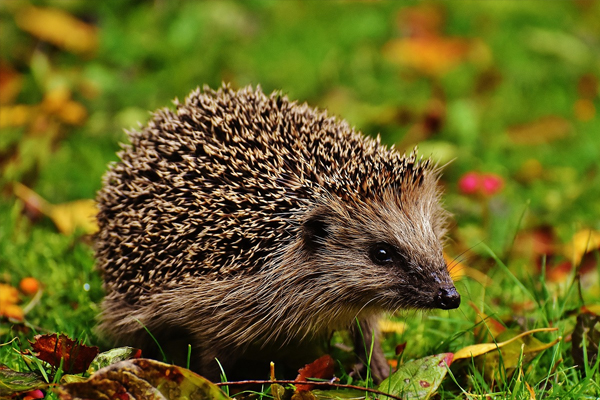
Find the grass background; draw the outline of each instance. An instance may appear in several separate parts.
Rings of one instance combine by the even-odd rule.
[[[487,275],[494,283],[487,287],[466,276],[457,285],[465,301],[458,312],[408,313],[406,332],[388,335],[387,350],[391,357],[396,343],[408,342],[402,359],[419,358],[436,352],[452,351],[476,341],[473,327],[477,319],[469,301],[515,330],[554,326],[568,339],[580,306],[600,304],[598,258],[583,278],[580,292],[575,269],[559,270],[569,258],[563,249],[581,229],[600,230],[600,120],[597,115],[600,62],[600,4],[596,1],[551,2],[533,1],[472,1],[444,2],[332,1],[69,1],[7,1],[0,3],[0,89],[0,281],[15,286],[25,276],[37,277],[44,289],[43,297],[26,316],[27,326],[0,321],[0,340],[32,337],[35,332],[63,332],[92,344],[99,342],[92,331],[102,294],[100,279],[94,270],[89,236],[59,233],[50,219],[23,214],[23,204],[14,194],[14,182],[21,182],[54,204],[93,198],[100,187],[102,174],[125,138],[124,130],[149,120],[149,110],[167,106],[200,84],[215,87],[226,81],[237,87],[260,84],[264,91],[281,90],[291,98],[329,109],[369,135],[381,134],[383,141],[404,150],[419,142],[422,153],[449,163],[443,175],[447,207],[455,216],[446,251],[465,265]],[[559,397],[598,396],[597,373],[586,378],[575,368],[567,339],[523,366],[524,379],[538,394],[551,393]],[[28,27],[32,4],[44,10],[60,10],[86,23],[94,39],[81,50],[73,50],[49,33]],[[514,376],[492,381],[471,367],[458,374],[460,383],[474,392],[519,396],[529,394]],[[469,171],[498,174],[504,184],[501,193],[487,198],[461,193],[459,178]],[[80,37],[82,30],[46,15],[45,25],[60,37]],[[0,361],[15,367],[21,363],[9,346],[0,347]],[[441,397],[452,398],[461,392],[450,382],[442,388]],[[551,341],[557,334],[538,335],[542,341]],[[536,263],[555,273],[551,280]]]

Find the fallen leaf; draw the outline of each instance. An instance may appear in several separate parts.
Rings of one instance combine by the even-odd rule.
[[[271,384],[271,394],[274,400],[283,400],[289,398],[290,398],[290,396],[286,396],[286,389],[284,386],[277,384],[273,383],[275,384]]]
[[[331,379],[334,375],[335,360],[329,355],[327,354],[309,364],[306,365],[298,371],[299,373],[295,380],[297,382],[306,382],[308,378],[325,379]],[[306,392],[313,389],[315,385],[307,384],[298,384],[296,386],[296,392]]]
[[[577,367],[585,372],[586,359],[588,365],[591,369],[595,365],[599,350],[600,340],[600,315],[587,312],[583,312],[577,316],[577,320],[575,328],[572,335],[572,355]]]
[[[130,347],[118,347],[99,354],[94,358],[86,372],[92,374],[97,371],[103,368],[121,361],[129,359],[141,358],[141,350],[136,348]]]
[[[78,19],[66,12],[58,9],[33,7],[26,7],[16,15],[16,21],[19,27],[40,39],[75,53],[91,53],[95,51],[97,47],[97,28]]]
[[[469,41],[459,38],[446,38],[434,36],[420,37],[393,39],[384,46],[383,52],[385,57],[391,62],[395,64],[411,68],[429,75],[436,76],[443,75],[461,63],[465,61],[470,49],[470,45]]]
[[[572,126],[570,122],[562,117],[554,116],[545,116],[529,123],[512,127],[508,129],[507,133],[512,142],[519,145],[537,145],[549,143],[566,137],[572,130]]]
[[[82,104],[75,101],[70,100],[61,108],[57,114],[62,121],[68,124],[73,125],[81,125],[86,120],[87,116],[87,110]]]
[[[526,382],[525,383],[526,387],[530,395],[530,400],[535,400],[536,398],[535,392],[534,391],[532,387]]]
[[[498,343],[485,343],[476,345],[468,346],[455,353],[455,359],[474,358],[475,365],[481,371],[488,382],[496,381],[511,373],[523,363],[529,362],[539,353],[553,346],[561,340],[561,336],[549,343],[543,343],[531,334],[535,332],[546,331],[556,331],[558,328],[541,328],[517,334],[512,331],[506,330],[499,335],[496,339]],[[513,335],[515,336],[505,341],[501,339]]]
[[[587,305],[582,307],[581,311],[585,313],[589,313],[594,314],[598,316],[600,316],[600,305],[598,304],[593,304],[591,305]]]
[[[63,384],[57,390],[59,398],[63,400],[71,400],[84,398],[89,400],[124,399],[199,399],[226,400],[230,399],[222,390],[206,379],[184,368],[146,359],[133,359],[119,362],[99,370],[86,381]]]
[[[0,62],[0,104],[4,105],[13,102],[21,90],[23,82],[23,78],[21,74],[16,71],[10,66],[4,62]]]
[[[0,315],[8,318],[12,318],[18,320],[23,320],[24,316],[24,313],[22,309],[17,303],[19,302],[18,291],[17,289],[9,285],[5,284],[0,284]]]
[[[58,367],[63,359],[63,370],[72,374],[77,374],[86,371],[94,358],[98,355],[99,351],[97,347],[93,346],[87,346],[70,338],[63,334],[48,334],[44,335],[36,335],[33,342],[30,341],[34,354],[39,359],[47,362],[54,367]]]
[[[595,251],[600,250],[600,232],[588,229],[584,229],[577,232],[573,237],[570,243],[565,246],[565,255],[572,258],[574,264],[579,265],[586,254]]]
[[[50,206],[49,216],[53,221],[61,233],[69,235],[79,229],[88,234],[94,234],[98,229],[95,218],[97,210],[95,201],[90,199],[84,199]]]
[[[44,98],[41,104],[42,109],[47,113],[52,114],[58,113],[65,105],[71,98],[71,92],[69,88],[65,85],[61,85],[49,90],[44,94]]]
[[[475,328],[474,332],[478,338],[483,337],[482,333],[489,334],[492,338],[496,337],[506,330],[506,327],[499,321],[489,316],[483,312],[470,300],[469,304],[475,311],[477,314],[476,324],[480,324]]]
[[[31,120],[31,116],[35,115],[36,111],[36,107],[24,105],[15,105],[11,106],[2,106],[2,112],[0,112],[0,128],[14,127],[18,127],[23,126]]]
[[[406,329],[406,325],[404,322],[396,321],[391,320],[386,318],[382,318],[378,323],[379,328],[381,333],[395,333],[400,334],[404,333]]]
[[[450,257],[447,253],[443,252],[443,256],[446,263],[448,267],[448,270],[453,281],[459,280],[464,277],[467,269],[467,267],[456,258]]]
[[[502,342],[494,343],[484,343],[467,346],[454,353],[454,360],[480,356],[491,351],[496,350],[517,340],[537,332],[555,331],[559,328],[540,328],[538,329],[530,330],[517,335],[510,339]],[[531,350],[540,351],[552,346],[560,341],[560,337],[554,341],[548,344],[544,344],[541,348],[535,348]]]
[[[32,372],[27,372],[27,373],[15,371],[0,363],[0,396],[14,397],[20,394],[24,394],[33,390],[48,387],[48,383],[45,382],[40,375]]]
[[[78,229],[82,230],[86,234],[94,234],[98,229],[95,217],[97,213],[96,203],[90,199],[85,199],[54,205],[49,203],[31,189],[17,182],[16,182],[13,189],[16,196],[24,202],[25,209],[28,214],[35,216],[40,213],[51,218],[59,231],[64,234],[69,235],[73,233]]]
[[[400,366],[397,371],[392,374],[379,385],[377,389],[382,392],[387,393],[407,399],[428,399],[436,392],[447,372],[449,366],[453,361],[453,353],[443,353],[436,355],[427,357],[409,362]]]

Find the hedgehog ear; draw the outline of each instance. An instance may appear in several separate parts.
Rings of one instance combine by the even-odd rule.
[[[314,252],[324,245],[322,244],[329,234],[328,228],[328,224],[323,214],[315,213],[305,220],[302,227],[302,239],[304,247],[308,252]]]

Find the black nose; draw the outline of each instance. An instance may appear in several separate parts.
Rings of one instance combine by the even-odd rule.
[[[457,308],[460,304],[460,296],[455,287],[451,286],[452,287],[444,287],[440,288],[434,299],[434,307],[442,309],[453,309]]]

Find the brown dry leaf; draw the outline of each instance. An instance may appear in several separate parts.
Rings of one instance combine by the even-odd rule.
[[[436,76],[442,75],[466,60],[471,47],[468,40],[457,38],[446,38],[434,36],[428,36],[426,37],[420,37],[396,39],[389,41],[384,47],[383,51],[385,57],[393,63],[403,66],[409,67],[426,74]]]
[[[16,71],[7,64],[3,62],[0,62],[0,104],[4,105],[13,102],[21,90],[23,81],[22,75]]]
[[[47,362],[54,367],[60,366],[61,359],[63,359],[63,368],[67,373],[76,374],[85,372],[99,352],[98,346],[86,346],[74,340],[63,334],[47,334],[45,335],[36,335],[33,342],[30,341],[35,356],[40,359]]]
[[[555,331],[559,328],[540,328],[527,331],[515,336],[508,340],[497,343],[485,343],[467,346],[457,351],[454,355],[454,360],[475,357],[476,357],[505,346],[521,338],[537,332],[542,332]],[[560,337],[549,344],[544,344],[540,347],[535,347],[529,350],[538,352],[550,347],[562,339]]]
[[[595,365],[600,345],[600,316],[589,312],[583,312],[577,316],[576,326],[572,335],[572,356],[576,364],[581,370],[585,371],[585,366],[586,360],[591,369]]]
[[[547,226],[542,226],[537,228],[521,232],[516,237],[512,251],[520,256],[531,260],[532,273],[540,274],[545,267],[545,277],[548,282],[563,282],[573,269],[572,263],[564,257],[562,247],[557,238],[553,227]]]
[[[96,27],[86,23],[61,10],[49,8],[28,7],[20,11],[16,16],[16,22],[20,28],[41,39],[72,52],[88,54],[96,51],[98,39]]]
[[[549,115],[538,119],[529,123],[512,127],[508,129],[508,136],[514,144],[523,145],[538,145],[547,143],[564,138],[571,132],[572,128],[571,123],[567,120],[561,117]]]
[[[18,293],[17,289],[9,285],[5,284],[0,284],[0,316],[11,318],[18,320],[23,320],[24,317],[24,313],[21,307],[17,304],[19,301]]]
[[[199,399],[226,400],[230,399],[222,390],[206,379],[184,368],[146,359],[133,359],[119,362],[101,369],[95,373],[87,381],[69,383],[61,386],[57,389],[59,398],[63,400],[82,399],[96,400],[117,399]]]
[[[334,372],[335,362],[330,355],[325,355],[311,363],[306,365],[298,371],[299,373],[295,381],[298,382],[306,382],[307,378],[330,379],[334,376]],[[313,389],[315,385],[307,384],[298,384],[296,386],[296,392],[306,392]]]

